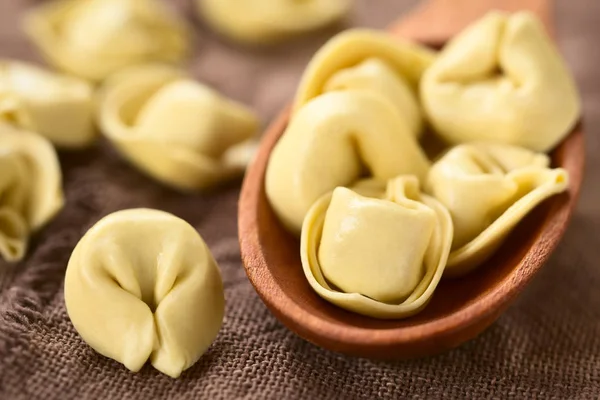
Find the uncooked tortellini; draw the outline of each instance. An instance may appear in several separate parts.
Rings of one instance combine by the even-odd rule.
[[[74,326],[83,339],[98,352],[123,364],[131,371],[138,372],[148,359],[156,369],[175,378],[192,365],[204,354],[219,332],[224,314],[224,295],[222,282],[218,266],[205,243],[193,227],[186,222],[166,212],[148,209],[131,209],[116,212],[102,219],[87,232],[76,246],[68,263],[65,280],[65,301],[68,314]]]
[[[376,179],[386,180],[402,174],[413,174],[424,180],[429,166],[429,162],[406,123],[397,112],[377,95],[364,91],[344,91],[324,94],[309,102],[294,115],[286,130],[272,151],[266,173],[266,193],[275,212],[286,228],[292,232],[298,234],[305,216],[311,206],[319,197],[339,186],[349,186],[367,172]]]
[[[314,57],[305,72],[296,95],[293,112],[286,130],[271,153],[266,174],[266,193],[273,208],[280,220],[289,231],[299,235],[304,216],[317,199],[337,186],[348,186],[367,173],[378,180],[387,180],[402,174],[413,174],[424,180],[430,163],[417,141],[423,123],[415,94],[415,88],[420,76],[434,56],[428,50],[407,42],[397,42],[387,35],[367,30],[358,29],[345,32],[332,39]]]
[[[544,31],[541,23],[529,12],[521,12],[510,15],[500,12],[491,12],[452,39],[423,77],[421,92],[424,107],[436,131],[447,141],[454,144],[483,140],[522,146],[535,151],[546,152],[552,149],[570,132],[579,117],[581,106],[575,83],[559,53]]]
[[[10,262],[21,260],[26,253],[29,235],[41,228],[63,207],[64,201],[62,189],[62,176],[56,153],[51,143],[41,136],[37,134],[17,129],[0,121],[0,256]]]
[[[345,16],[349,10],[352,0],[257,0],[195,0],[199,11],[215,30],[237,41],[248,43],[271,43],[283,40],[290,37],[321,28],[334,22]]]
[[[0,60],[0,120],[11,123],[21,128],[27,129],[43,135],[58,147],[73,148],[86,146],[92,143],[97,136],[93,122],[93,89],[88,82],[69,76],[52,73],[36,66],[22,62],[6,60]]]
[[[99,94],[100,109],[99,114],[100,123],[104,133],[131,162],[154,178],[180,190],[192,190],[205,189],[231,179],[241,176],[253,153],[255,137],[261,124],[255,114],[243,105],[225,98],[215,91],[194,80],[180,69],[159,65],[130,67],[110,77]]]
[[[159,61],[166,62],[180,62],[188,53],[190,37],[188,25],[161,1],[152,0],[55,0],[36,8],[28,14],[25,20],[25,29],[46,58],[55,66],[72,74],[96,81],[100,80],[124,67],[145,62]]]
[[[426,69],[433,61],[435,56],[432,51],[417,44],[392,37],[388,34],[366,29],[351,29],[343,32],[333,38],[318,50],[306,68],[296,94],[294,104],[294,111],[297,111],[312,99],[326,92],[342,90],[366,90],[377,94],[390,103],[401,115],[415,136],[420,136],[423,123],[422,113],[417,96],[418,82]]]
[[[311,208],[304,222],[301,239],[301,256],[304,272],[312,288],[324,299],[350,311],[377,318],[388,319],[404,318],[416,314],[427,305],[443,274],[452,241],[452,221],[447,209],[434,199],[420,193],[418,180],[413,176],[401,176],[389,181],[386,192],[385,183],[380,184],[379,196],[369,197],[379,192],[373,183],[359,184],[354,188],[338,187],[318,200]]]
[[[446,270],[446,275],[460,275],[470,271],[488,259],[522,218],[546,198],[564,191],[568,188],[568,172],[561,168],[551,169],[549,156],[514,146],[479,142],[453,147],[431,167],[425,189],[449,209],[454,225],[454,235],[452,249]]]

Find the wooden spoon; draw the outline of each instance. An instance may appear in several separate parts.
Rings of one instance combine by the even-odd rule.
[[[567,192],[549,199],[540,205],[521,222],[493,258],[479,269],[460,279],[443,279],[430,302],[422,312],[408,319],[387,321],[366,317],[343,310],[320,298],[309,285],[303,273],[299,251],[299,241],[285,231],[272,211],[265,194],[265,173],[271,151],[285,129],[290,116],[289,105],[266,132],[254,162],[249,167],[243,184],[239,206],[239,235],[242,259],[249,279],[264,302],[274,315],[291,330],[310,342],[327,349],[348,354],[374,358],[408,358],[436,354],[453,348],[478,335],[494,322],[539,271],[557,245],[565,230],[578,198],[584,166],[584,138],[580,124],[551,154],[554,166],[564,167],[570,173],[570,186]],[[511,11],[527,9],[537,13],[553,36],[549,0],[433,0],[425,2],[413,12],[390,28],[390,32],[438,47],[470,23],[492,9]]]

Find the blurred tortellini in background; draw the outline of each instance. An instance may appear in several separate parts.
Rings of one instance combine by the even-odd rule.
[[[164,62],[177,63],[183,60],[189,52],[191,39],[190,30],[185,20],[177,14],[162,0],[55,0],[36,7],[27,14],[24,20],[24,27],[29,36],[51,64],[62,70],[81,77],[95,81],[100,81],[108,75],[128,66],[146,62]]]
[[[25,256],[30,235],[42,227],[62,209],[64,202],[62,187],[62,175],[58,159],[55,150],[50,142],[38,134],[19,129],[0,121],[0,256],[5,260],[11,262],[19,261]]]
[[[58,147],[67,148],[78,148],[90,145],[97,136],[93,118],[93,87],[86,81],[78,78],[51,72],[35,65],[23,62],[10,60],[0,60],[0,120],[43,135]]]
[[[282,41],[295,36],[322,28],[339,21],[349,13],[353,0],[194,0],[200,15],[207,21],[212,28],[221,34],[235,41],[250,44],[268,44]]]
[[[113,75],[106,80],[98,95],[99,110],[98,115],[100,127],[108,139],[120,150],[123,155],[144,172],[167,185],[185,191],[206,189],[242,175],[247,164],[252,158],[260,123],[258,117],[244,105],[224,97],[217,92],[193,79],[183,70],[166,65],[150,64],[127,68]]]

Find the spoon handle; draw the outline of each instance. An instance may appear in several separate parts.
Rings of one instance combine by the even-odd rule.
[[[554,36],[554,30],[550,0],[424,0],[412,11],[391,24],[389,31],[395,35],[400,36],[435,47],[440,47],[469,24],[492,10],[500,10],[510,12],[525,10],[535,13],[545,25],[549,35]]]

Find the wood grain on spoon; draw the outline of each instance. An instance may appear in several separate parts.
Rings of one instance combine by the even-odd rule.
[[[373,358],[406,358],[435,354],[455,347],[476,336],[494,322],[531,280],[548,258],[557,245],[565,230],[577,200],[582,179],[584,156],[583,132],[580,124],[551,154],[554,166],[566,168],[570,176],[569,192],[548,199],[523,220],[492,259],[475,272],[459,279],[446,279],[441,282],[427,307],[416,316],[403,320],[383,321],[348,312],[321,299],[310,287],[303,273],[300,261],[298,240],[285,231],[271,209],[265,193],[264,179],[270,153],[285,130],[290,116],[290,107],[287,107],[273,123],[265,134],[255,160],[249,167],[243,184],[239,206],[239,235],[242,258],[249,279],[264,302],[275,316],[290,329],[307,340],[330,350]],[[539,15],[552,33],[549,2],[540,0],[483,0],[434,0],[425,3],[392,27],[391,31],[431,45],[440,44],[491,9],[513,11],[527,9]]]

